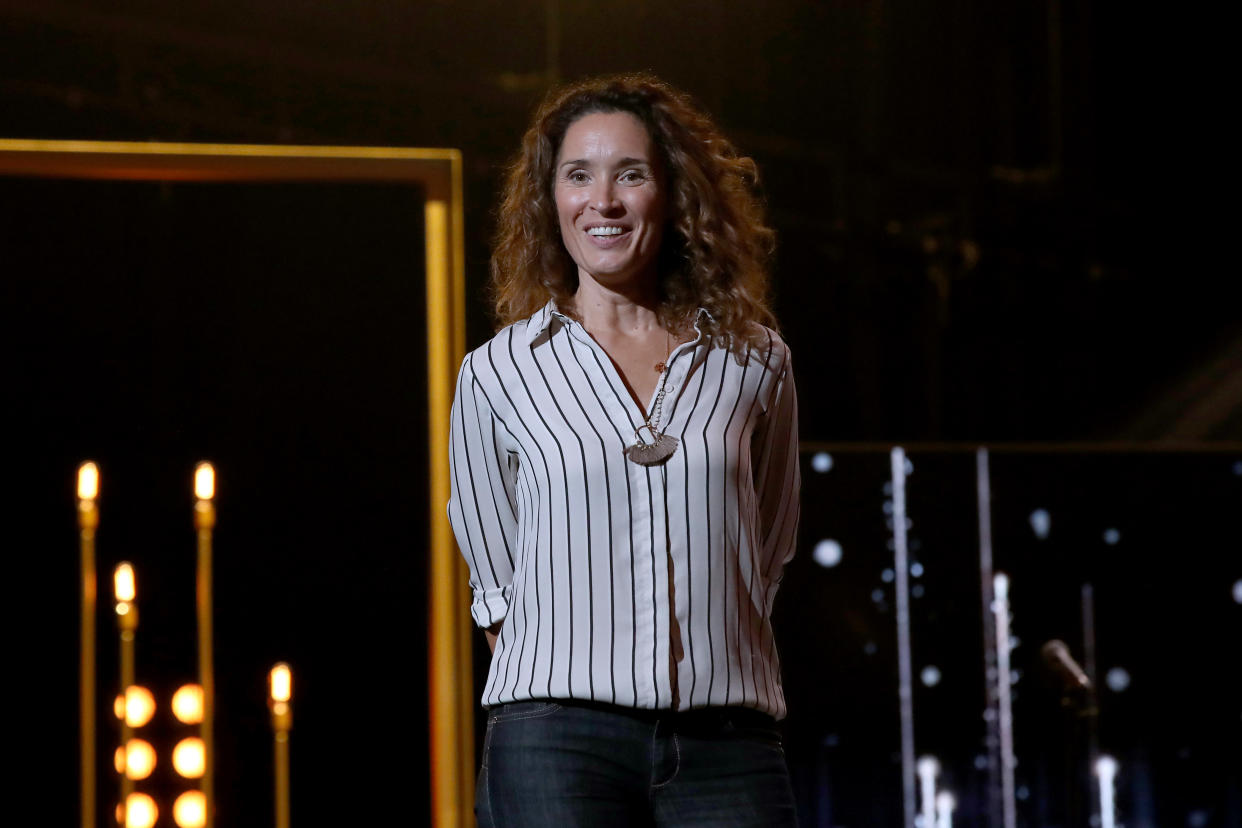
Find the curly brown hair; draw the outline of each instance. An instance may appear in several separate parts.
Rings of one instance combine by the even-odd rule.
[[[500,327],[524,319],[553,299],[564,308],[578,287],[577,269],[561,240],[553,191],[555,163],[566,131],[578,119],[590,113],[628,112],[646,126],[665,170],[669,190],[668,215],[658,262],[661,296],[659,315],[665,325],[681,329],[700,306],[714,317],[708,333],[724,343],[751,343],[761,335],[757,323],[775,327],[775,319],[768,305],[768,264],[774,248],[775,233],[766,225],[754,160],[739,153],[689,97],[649,74],[627,74],[586,79],[551,92],[540,107],[508,172],[491,261],[491,300]]]

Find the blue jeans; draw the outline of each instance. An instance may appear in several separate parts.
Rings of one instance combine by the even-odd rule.
[[[481,828],[606,828],[612,826],[797,828],[794,802],[779,733],[772,718],[756,711],[737,708],[716,708],[679,713],[637,710],[577,702],[531,701],[503,705],[490,709],[476,796],[476,814]]]

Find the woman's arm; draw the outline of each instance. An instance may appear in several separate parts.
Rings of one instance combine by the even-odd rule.
[[[473,594],[471,613],[478,626],[498,630],[508,610],[513,574],[513,555],[517,534],[515,491],[516,463],[504,447],[505,428],[495,416],[484,388],[473,371],[471,354],[463,363],[452,408],[450,430],[450,449],[451,491],[448,514],[458,545],[470,571],[470,584]]]

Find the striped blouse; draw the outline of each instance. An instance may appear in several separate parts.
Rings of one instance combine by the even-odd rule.
[[[630,462],[623,453],[644,418],[608,356],[586,331],[550,303],[536,315],[506,328],[464,359],[452,408],[450,524],[469,567],[473,619],[485,628],[503,620],[481,702],[486,706],[532,699],[580,699],[646,709],[677,709],[739,704],[783,718],[785,706],[769,615],[784,567],[794,551],[799,508],[796,397],[788,349],[776,333],[765,329],[766,346],[748,349],[741,359],[703,335],[678,347],[669,358],[660,429],[678,438],[677,450],[664,464],[646,467]]]

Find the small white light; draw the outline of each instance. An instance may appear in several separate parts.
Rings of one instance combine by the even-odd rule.
[[[904,472],[906,476],[912,475],[914,470],[914,465],[912,461],[907,457],[904,463]]]
[[[920,676],[922,683],[928,687],[933,687],[939,684],[941,677],[941,671],[934,665],[928,665],[921,671]]]
[[[1023,801],[1030,799],[1030,789],[1025,785],[1021,785],[1016,788],[1015,794],[1016,798]]]
[[[1114,758],[1108,755],[1101,755],[1096,761],[1094,768],[1096,775],[1103,779],[1112,780],[1116,775],[1118,768],[1118,763]]]
[[[1041,540],[1046,539],[1050,532],[1051,522],[1050,513],[1046,510],[1041,508],[1033,511],[1029,516],[1029,520],[1032,530],[1037,538]]]
[[[1232,590],[1233,600],[1237,603],[1242,604],[1242,578],[1234,582]]]
[[[894,580],[895,576],[894,570],[890,568],[885,568],[881,573],[881,580],[885,583],[890,583]]]
[[[883,602],[885,595],[883,590],[877,587],[871,594],[871,598],[875,603],[879,603]]]
[[[975,756],[973,764],[976,770],[983,770],[987,768],[989,763],[988,757],[982,753]]]
[[[834,462],[832,456],[826,452],[819,452],[813,455],[811,463],[813,470],[819,473],[827,473],[833,468]]]
[[[1209,815],[1206,811],[1200,810],[1193,810],[1187,816],[1187,826],[1190,828],[1205,828],[1209,823]]]
[[[1116,545],[1120,539],[1120,531],[1114,528],[1107,528],[1103,534],[1103,542],[1109,545]]]
[[[1008,601],[1009,578],[1004,572],[996,573],[993,580],[994,592],[995,596],[998,601]]]
[[[1114,667],[1107,672],[1105,681],[1108,687],[1115,692],[1123,692],[1129,687],[1131,679],[1129,674],[1124,668],[1118,667]]]
[[[834,567],[840,563],[842,558],[842,547],[838,541],[831,539],[825,539],[818,542],[814,548],[813,553],[813,558],[816,563],[823,567],[828,568]]]
[[[922,564],[918,562],[916,562],[910,565],[910,572],[913,577],[920,577],[924,572],[924,568]]]

